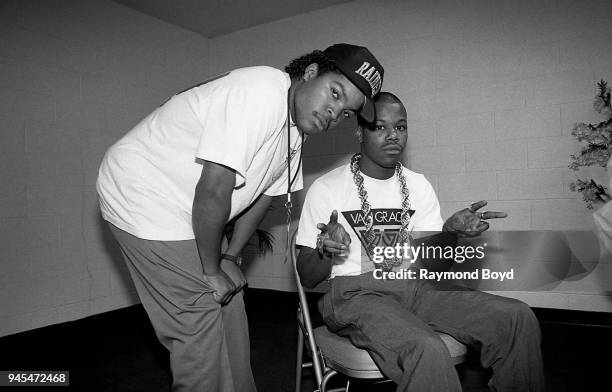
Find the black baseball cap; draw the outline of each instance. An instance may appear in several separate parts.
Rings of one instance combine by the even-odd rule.
[[[324,55],[337,66],[340,71],[365,95],[365,101],[359,113],[366,121],[371,122],[375,121],[375,108],[373,99],[380,91],[382,86],[384,73],[384,68],[367,48],[362,46],[357,46],[345,43],[339,43],[331,46],[323,51]]]

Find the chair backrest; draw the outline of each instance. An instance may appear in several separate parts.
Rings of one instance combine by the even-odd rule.
[[[313,367],[317,381],[317,385],[321,385],[323,374],[323,369],[318,348],[315,341],[311,319],[305,291],[301,283],[300,277],[297,268],[297,258],[296,241],[297,231],[296,229],[292,235],[288,252],[292,263],[299,299],[298,323],[300,323],[300,327],[307,340],[312,356]]]

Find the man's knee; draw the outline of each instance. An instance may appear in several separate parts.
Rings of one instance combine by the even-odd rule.
[[[406,344],[401,356],[405,358],[410,357],[414,359],[428,361],[439,364],[449,359],[450,355],[446,346],[437,334],[425,334],[414,339]],[[417,358],[413,358],[416,353]]]
[[[539,323],[532,309],[525,303],[519,300],[507,298],[504,298],[497,307],[498,312],[496,313],[497,323],[501,330],[508,329],[508,334],[517,333],[528,336],[523,336],[523,338],[531,337],[530,338],[540,339],[540,330]]]

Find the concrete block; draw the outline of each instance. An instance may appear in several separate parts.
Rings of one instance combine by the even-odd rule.
[[[31,313],[31,321],[32,319],[31,328],[34,329],[39,328],[58,323],[60,322],[59,316],[57,312],[56,308],[51,308],[47,309],[43,309]]]
[[[393,88],[388,90],[397,95],[401,94],[405,96],[409,96],[418,95],[422,92],[426,92],[433,91],[436,87],[436,79],[434,67],[426,68],[406,68],[403,62],[398,62],[396,66],[404,71],[400,73],[394,73],[389,75],[385,74],[385,86],[393,86]],[[413,58],[418,56],[417,53]]]
[[[48,217],[10,218],[6,218],[0,219],[0,249],[12,249],[42,247],[51,247],[56,246],[59,242],[59,232],[56,217],[50,216]]]
[[[23,78],[22,66],[22,62],[12,58],[0,56],[0,88],[3,88],[15,90],[22,88]]]
[[[436,116],[443,116],[441,117],[481,113],[524,107],[525,103],[525,99],[528,89],[528,81],[517,81],[503,82],[449,90],[438,90],[435,99],[432,104],[436,103]],[[439,102],[445,103],[440,106]]]
[[[110,270],[103,268],[95,268],[89,269],[88,283],[89,289],[89,300],[104,297],[110,296],[112,293],[111,287]]]
[[[495,200],[498,198],[497,191],[497,186],[494,172],[469,172],[471,173],[439,174],[439,192],[438,197],[440,201],[460,201],[471,200],[475,201],[482,200]]]
[[[82,301],[80,302],[72,303],[55,308],[58,314],[58,318],[63,322],[71,321],[83,318],[89,316],[89,301]]]
[[[18,333],[19,332],[31,329],[32,324],[31,313],[26,314],[12,315],[0,317],[0,336],[6,336]]]
[[[577,154],[581,147],[581,143],[577,142],[576,139],[570,136],[559,136],[553,137],[528,140],[528,167],[533,168],[560,167],[566,168],[569,163],[571,154]]]
[[[14,118],[23,122],[28,127],[34,126],[41,123],[46,124],[52,123],[55,119],[55,102],[54,98],[48,95],[32,94],[25,91],[16,91],[13,96],[11,102]]]
[[[565,196],[563,176],[564,169],[541,169],[535,170],[523,170],[503,171],[497,173],[498,194],[500,199],[507,200],[538,199],[543,199],[560,198]]]
[[[466,116],[454,116],[437,120],[435,124],[436,128],[436,141],[438,145],[472,143],[476,143],[489,141],[493,141],[495,136],[493,128],[493,117],[492,113],[485,113]]]
[[[75,71],[68,70],[48,65],[31,62],[24,62],[22,66],[23,72],[23,82],[21,88],[31,94],[36,94],[47,95],[55,97],[68,98],[72,97],[77,98],[81,96],[81,83],[80,74]]]
[[[465,153],[463,145],[447,146],[423,147],[410,151],[411,164],[413,170],[426,174],[437,173],[448,173],[465,171]]]
[[[538,43],[540,42],[531,43],[516,39],[511,40],[505,40],[495,46],[494,51],[493,71],[495,80],[522,80],[529,79],[557,71],[559,66],[559,44],[555,42]]]
[[[408,121],[407,125],[408,131],[408,136],[407,147],[412,148],[424,146],[431,146],[435,145],[436,141],[436,132],[434,126],[434,121],[430,120],[424,121]]]
[[[113,310],[122,308],[133,305],[139,303],[138,296],[134,293],[130,293],[128,294],[122,294],[114,295],[103,297],[93,299],[89,301],[89,311],[91,315],[107,312]]]
[[[0,263],[0,286],[5,286],[11,283],[22,283],[26,282],[30,279],[31,263],[26,259],[22,257],[23,250],[16,250],[4,250],[3,263]]]
[[[589,69],[581,69],[579,70],[574,70],[554,72],[543,76],[540,76],[530,80],[528,92],[526,96],[526,105],[530,107],[560,104],[584,100],[592,98],[594,81],[592,78],[592,74]]]
[[[551,136],[560,135],[560,115],[558,106],[545,106],[534,108],[525,108],[510,110],[496,111],[494,115],[495,131],[497,140],[502,140]]]
[[[402,100],[407,112],[407,119],[411,121],[423,121],[430,120],[440,115],[437,102],[439,102],[435,90],[420,91],[419,94],[413,94],[402,96]]]
[[[25,285],[21,282],[18,283],[12,282],[0,288],[0,297],[2,306],[0,306],[0,319],[9,319],[22,314],[32,312],[34,309],[35,294],[30,286]]]
[[[550,200],[535,200],[531,202],[532,220],[532,228],[538,230],[591,230],[593,227],[592,212],[586,208],[582,200],[570,199],[554,199]]]
[[[609,33],[595,33],[582,35],[566,40],[560,42],[560,64],[563,69],[574,69],[589,68],[595,66],[604,66],[608,67],[612,61],[612,44],[609,38]]]
[[[527,168],[527,159],[528,155],[527,142],[522,140],[511,140],[509,141],[500,141],[488,143],[480,143],[468,144],[465,146],[466,156],[466,171],[473,171],[508,170]]]
[[[55,277],[39,281],[37,285],[31,288],[35,297],[35,310],[42,309],[46,309],[72,303],[84,301],[88,299],[89,291],[88,281],[79,276],[76,276],[69,271]]]
[[[24,217],[26,214],[26,182],[24,178],[12,178],[8,177],[2,183],[2,188],[0,188],[0,217]]]
[[[102,103],[88,103],[80,101],[77,97],[65,99],[56,99],[54,103],[56,115],[56,123],[59,128],[80,129],[85,129],[93,131],[102,131],[106,126],[106,106]]]

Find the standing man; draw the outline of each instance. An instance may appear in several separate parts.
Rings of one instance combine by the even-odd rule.
[[[325,132],[356,112],[373,119],[374,111],[372,99],[381,89],[384,69],[366,47],[338,43],[323,51],[314,51],[294,60],[282,71],[265,66],[236,69],[177,94],[143,120],[107,151],[100,168],[97,186],[102,214],[118,242],[139,295],[160,341],[170,352],[174,391],[246,392],[256,390],[250,366],[248,329],[241,290],[246,281],[237,263],[241,250],[263,217],[273,196],[302,189],[301,148],[305,135]],[[227,249],[222,253],[224,226],[232,219],[236,226]]]
[[[405,108],[399,99],[391,93],[382,92],[376,99],[376,120],[373,124],[360,120],[358,134],[362,150],[353,156],[350,162],[319,177],[308,190],[300,219],[296,243],[302,246],[297,265],[303,285],[311,287],[325,279],[331,279],[331,288],[318,304],[328,328],[341,335],[349,337],[353,344],[368,351],[383,373],[397,384],[397,391],[441,392],[461,391],[461,385],[445,345],[435,332],[442,332],[480,351],[480,363],[493,372],[489,385],[494,392],[538,392],[544,390],[539,324],[530,308],[517,300],[452,286],[441,287],[435,283],[414,278],[381,280],[381,269],[402,268],[403,256],[385,257],[378,265],[374,252],[377,246],[411,243],[410,239],[419,236],[419,244],[444,247],[456,244],[456,236],[476,236],[489,228],[488,219],[506,217],[505,212],[476,212],[486,204],[483,200],[454,214],[444,223],[441,217],[439,204],[433,188],[426,178],[405,168],[400,162],[407,140],[407,117]]]

